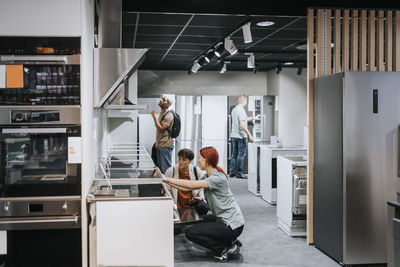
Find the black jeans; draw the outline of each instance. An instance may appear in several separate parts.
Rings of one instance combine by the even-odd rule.
[[[203,217],[206,222],[192,226],[192,227],[186,230],[185,234],[187,239],[193,242],[209,249],[219,254],[227,247],[231,246],[233,241],[237,239],[243,231],[244,225],[232,230],[231,227],[221,222],[215,221],[215,216],[211,215],[207,215]]]

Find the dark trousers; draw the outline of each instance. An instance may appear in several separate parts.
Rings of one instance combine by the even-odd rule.
[[[206,222],[192,226],[192,227],[186,230],[185,234],[187,239],[195,243],[211,250],[219,254],[226,248],[231,246],[233,241],[242,233],[244,225],[232,230],[231,227],[221,222],[213,221],[213,215],[207,215],[203,217]]]
[[[229,173],[232,174],[243,175],[244,158],[245,158],[248,140],[247,138],[237,138],[231,137],[232,143],[232,153],[230,163]]]

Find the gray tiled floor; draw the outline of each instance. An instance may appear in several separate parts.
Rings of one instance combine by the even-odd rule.
[[[223,264],[223,266],[272,266],[305,266],[309,267],[313,266],[334,267],[341,266],[314,247],[306,244],[305,238],[292,238],[285,234],[277,225],[276,206],[271,205],[247,191],[247,180],[242,179],[230,178],[230,185],[235,197],[241,208],[245,218],[245,227],[243,233],[239,238],[243,244],[239,257]],[[205,266],[219,266],[220,264],[212,261],[213,253],[186,240],[185,235],[181,233],[175,236],[175,267]]]

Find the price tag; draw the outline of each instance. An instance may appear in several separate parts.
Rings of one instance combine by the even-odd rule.
[[[68,163],[71,164],[81,163],[81,137],[68,137]]]

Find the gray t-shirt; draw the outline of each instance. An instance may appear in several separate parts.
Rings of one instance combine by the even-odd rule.
[[[233,230],[243,225],[244,225],[244,219],[239,206],[233,197],[233,195],[229,187],[228,181],[225,175],[221,172],[214,170],[208,178],[206,173],[204,177],[209,187],[204,189],[204,193],[206,201],[212,212],[216,216],[218,221],[222,222],[230,226]]]
[[[244,121],[244,122],[247,128],[247,115],[243,107],[239,105],[238,105],[232,110],[231,114],[232,122],[232,126],[231,137],[236,138],[241,138],[239,139],[246,138],[247,138],[247,134],[246,133],[240,126],[240,121]]]

